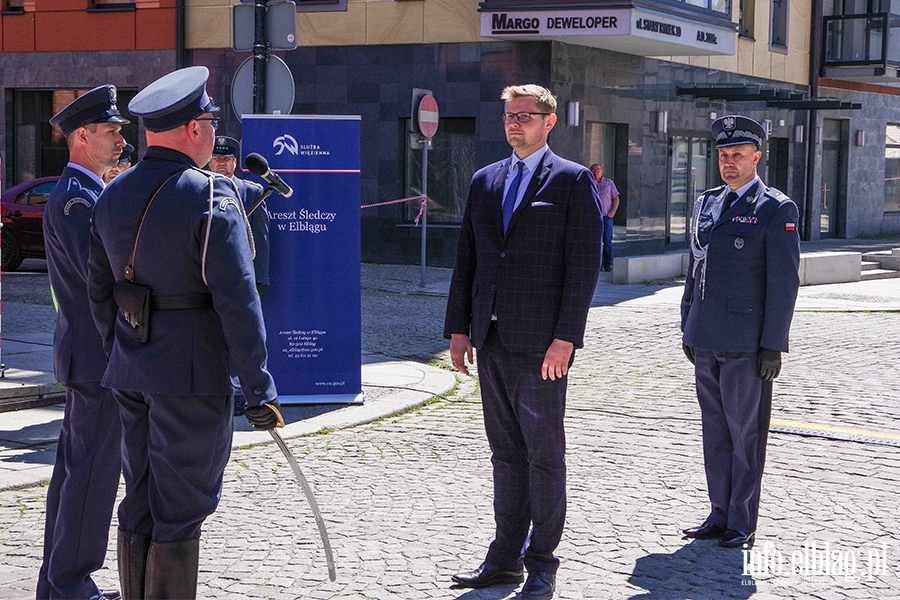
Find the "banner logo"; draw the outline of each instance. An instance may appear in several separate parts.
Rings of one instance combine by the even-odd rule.
[[[276,138],[273,143],[273,147],[278,149],[275,155],[281,155],[286,148],[293,155],[298,155],[299,149],[299,145],[295,138],[288,134],[284,134]]]

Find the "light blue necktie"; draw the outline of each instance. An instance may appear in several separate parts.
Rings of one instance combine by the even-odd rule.
[[[523,160],[516,163],[517,172],[505,196],[502,206],[503,223],[504,233],[506,233],[514,210],[524,166]]]

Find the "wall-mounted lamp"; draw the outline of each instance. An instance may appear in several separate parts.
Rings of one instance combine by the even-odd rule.
[[[667,133],[668,127],[668,111],[658,111],[657,114],[656,124],[658,133]]]
[[[785,121],[782,119],[778,121],[778,126],[780,127],[784,127],[785,125]]]
[[[717,119],[717,115],[718,116],[716,112],[710,112],[709,115],[709,119],[713,121]]]
[[[799,144],[804,142],[804,138],[805,130],[804,125],[796,125],[794,128],[794,134],[793,138],[794,142]]]
[[[856,146],[861,147],[865,145],[865,130],[857,130],[855,138],[855,142]]]
[[[570,126],[580,126],[580,102],[576,101],[572,101],[568,103],[567,112],[567,124]]]
[[[817,145],[822,143],[822,128],[820,127],[816,127],[815,130],[815,142]]]

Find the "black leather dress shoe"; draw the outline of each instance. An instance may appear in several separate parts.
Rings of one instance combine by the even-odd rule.
[[[713,524],[706,520],[701,526],[697,527],[684,529],[683,533],[686,537],[700,539],[709,539],[720,538],[727,532],[726,528]]]
[[[746,544],[751,544],[755,536],[755,532],[747,532],[732,530],[727,530],[722,535],[719,542],[719,545],[730,548],[740,547]]]
[[[553,597],[555,591],[556,575],[552,574],[535,571],[529,573],[526,581],[522,589],[516,597],[516,599],[527,600],[548,600]]]
[[[477,569],[470,571],[462,572],[452,576],[452,580],[461,587],[474,588],[482,588],[496,585],[518,583],[522,582],[524,578],[522,570],[504,570],[488,563],[482,563]]]

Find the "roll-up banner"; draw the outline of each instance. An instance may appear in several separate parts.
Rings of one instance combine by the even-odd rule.
[[[255,151],[267,159],[270,171],[276,173],[294,190],[290,198],[274,193],[267,198],[265,210],[269,211],[270,288],[262,303],[267,333],[268,367],[275,380],[281,404],[342,403],[363,403],[361,384],[360,219],[360,116],[307,115],[243,115],[242,160]],[[243,177],[268,185],[244,169]]]

